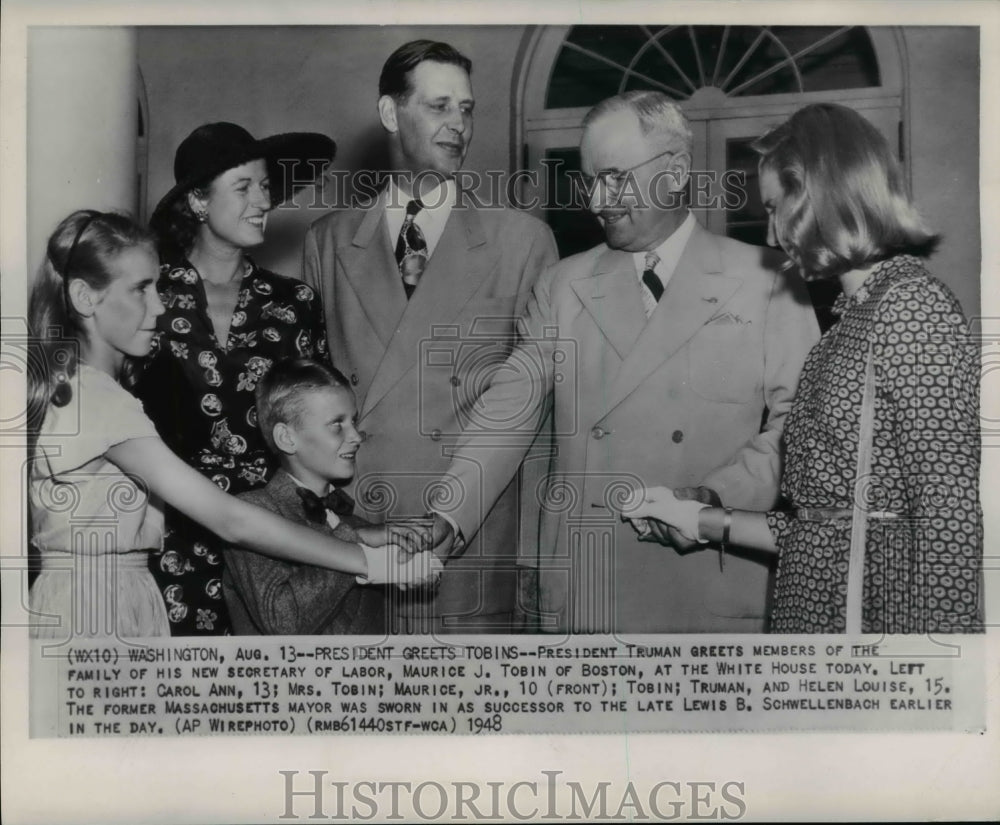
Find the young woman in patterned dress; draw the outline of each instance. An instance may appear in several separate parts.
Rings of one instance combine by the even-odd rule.
[[[310,133],[287,133],[258,141],[235,123],[210,123],[195,129],[177,148],[174,165],[176,184],[160,201],[150,222],[158,240],[161,264],[158,288],[167,312],[160,318],[152,352],[135,390],[164,440],[187,462],[229,494],[240,494],[264,485],[273,469],[272,459],[258,430],[254,402],[255,385],[274,361],[290,356],[328,360],[323,319],[318,297],[305,283],[259,268],[245,252],[263,242],[268,213],[290,194],[290,182],[307,180],[333,158],[336,146],[327,136]],[[152,557],[151,568],[165,598],[173,635],[226,635],[232,630],[222,593],[223,557],[218,537],[173,510],[167,510],[164,551]]]
[[[651,488],[626,515],[635,519],[654,518],[676,526],[689,537],[721,543],[728,522],[730,543],[779,553],[771,622],[772,631],[799,633],[843,632],[846,625],[846,598],[853,504],[857,494],[868,512],[861,629],[868,633],[981,632],[982,520],[978,489],[980,458],[979,415],[979,352],[959,304],[949,289],[926,271],[924,261],[939,240],[925,226],[907,196],[901,170],[883,136],[855,111],[829,103],[806,106],[754,144],[760,158],[760,192],[769,217],[769,244],[779,244],[806,278],[838,278],[843,290],[833,310],[840,318],[808,355],[784,432],[786,450],[782,491],[792,510],[765,514],[725,510],[676,499],[668,488]],[[871,342],[876,383],[871,473],[855,482],[866,360]]]

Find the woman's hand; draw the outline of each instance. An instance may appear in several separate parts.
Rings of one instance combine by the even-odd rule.
[[[373,547],[380,547],[386,544],[393,539],[386,525],[374,525],[369,526],[353,528],[361,543]]]
[[[633,490],[631,498],[625,502],[622,508],[622,517],[631,521],[642,537],[651,531],[645,519],[654,519],[673,527],[688,541],[700,541],[698,521],[700,511],[709,505],[696,500],[679,499],[669,487],[651,487],[650,488]]]
[[[367,565],[368,572],[365,576],[357,578],[361,584],[388,584],[397,586],[402,590],[422,586],[435,586],[438,582],[444,565],[429,551],[410,553],[403,550],[395,542],[378,547],[372,547],[361,545]]]

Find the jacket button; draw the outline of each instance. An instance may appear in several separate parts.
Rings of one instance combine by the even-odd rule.
[[[672,434],[672,441],[675,443],[679,443],[683,441],[684,435],[681,430],[675,430]]]
[[[457,376],[452,375],[450,379],[450,384],[455,387],[459,386],[461,383],[461,379]]]
[[[597,426],[592,429],[592,437],[597,440],[603,439],[602,438],[609,433],[601,427]]]
[[[441,430],[436,429],[431,432],[430,436],[431,440],[436,441],[440,441],[442,434]]]
[[[359,382],[359,378],[356,372],[351,374],[350,381],[352,385],[353,386],[357,386]]]

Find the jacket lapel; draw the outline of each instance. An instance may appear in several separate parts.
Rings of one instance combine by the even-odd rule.
[[[646,319],[631,253],[608,249],[599,257],[593,274],[572,281],[571,286],[607,340],[623,360],[628,356],[641,332]]]
[[[434,336],[434,327],[452,322],[480,287],[486,277],[499,262],[500,252],[488,244],[479,216],[473,208],[459,204],[452,210],[443,233],[428,262],[418,287],[409,301],[403,297],[403,310],[397,327],[392,335],[365,399],[362,416],[371,411],[402,378],[419,363],[420,343]]]
[[[723,274],[721,254],[714,237],[700,226],[696,226],[656,309],[646,322],[643,312],[643,325],[611,388],[608,399],[608,411],[620,403],[629,395],[653,372],[668,360],[714,316],[739,288],[742,282],[741,278]]]
[[[345,273],[357,295],[369,322],[384,345],[388,346],[398,326],[407,304],[394,256],[388,237],[384,219],[386,194],[384,191],[364,213],[350,244],[336,250]]]

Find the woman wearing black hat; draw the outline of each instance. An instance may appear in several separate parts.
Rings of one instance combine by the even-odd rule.
[[[158,240],[161,262],[158,287],[166,312],[160,317],[152,354],[134,389],[164,440],[181,457],[231,495],[263,486],[273,469],[272,460],[258,430],[254,402],[255,385],[274,361],[286,357],[328,358],[319,297],[304,283],[257,267],[245,251],[263,242],[268,213],[291,194],[291,185],[319,172],[334,157],[335,143],[321,134],[289,133],[258,141],[235,123],[213,123],[200,126],[180,144],[174,159],[175,186],[161,199],[150,221]],[[164,595],[173,635],[222,635],[232,628],[222,592],[223,555],[216,536],[175,511],[167,510],[164,551],[151,557],[151,569]]]

